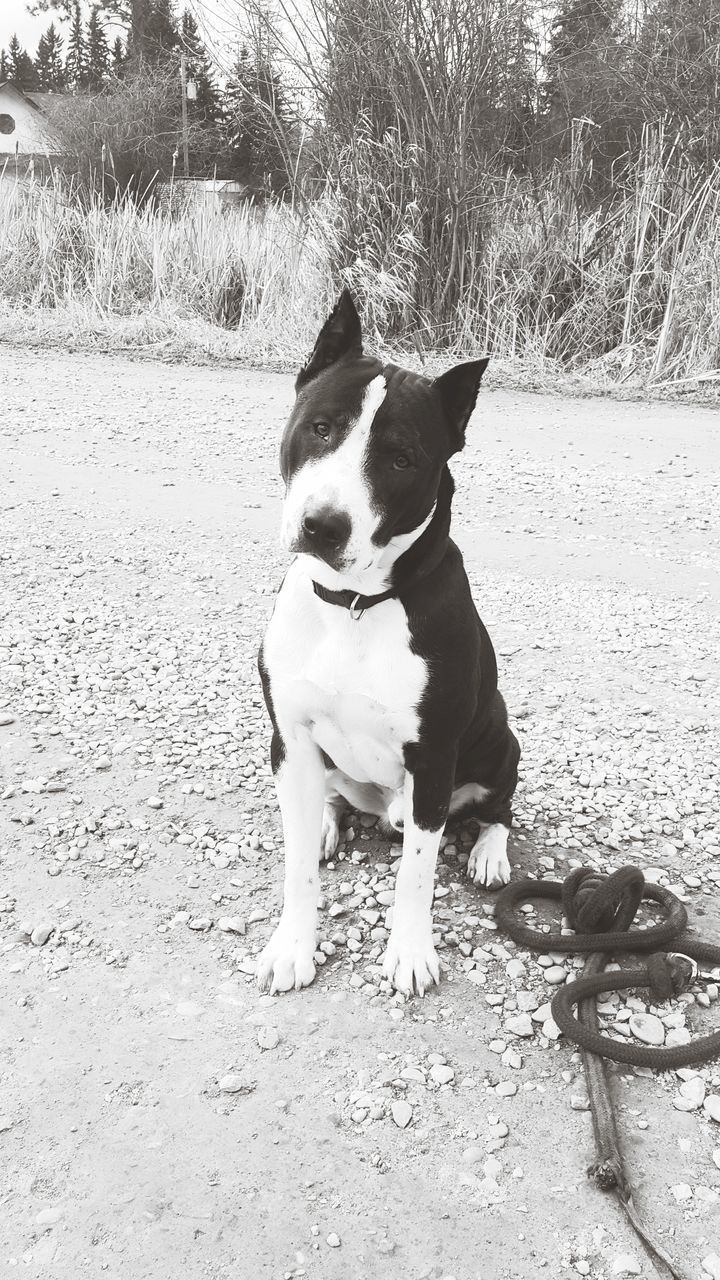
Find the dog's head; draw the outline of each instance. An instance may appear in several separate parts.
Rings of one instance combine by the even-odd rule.
[[[313,557],[334,572],[329,575],[315,562],[313,573],[329,586],[346,584],[362,591],[383,579],[395,559],[430,520],[445,462],[464,445],[466,427],[473,410],[487,358],[462,364],[433,380],[363,354],[361,324],[350,294],[345,290],[320,332],[311,357],[296,379],[297,398],[281,443],[281,471],[286,487],[282,526],[283,542],[289,551]]]

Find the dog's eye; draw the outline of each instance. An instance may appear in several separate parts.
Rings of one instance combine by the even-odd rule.
[[[409,457],[405,454],[401,453],[395,456],[393,460],[393,468],[397,470],[405,470],[409,468],[411,464]]]
[[[321,421],[313,424],[313,430],[315,434],[323,440],[328,440],[330,436],[330,426],[325,422]]]

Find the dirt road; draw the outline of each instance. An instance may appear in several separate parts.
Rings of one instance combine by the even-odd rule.
[[[435,914],[444,981],[426,1000],[405,1002],[384,992],[378,966],[397,853],[353,816],[341,859],[323,871],[325,964],[311,990],[272,1000],[255,990],[253,964],[279,910],[281,845],[254,654],[283,567],[276,541],[281,492],[276,472],[277,438],[292,396],[290,377],[3,349],[0,379],[0,993],[0,1276],[232,1280],[494,1280],[655,1274],[614,1203],[586,1181],[593,1143],[580,1066],[547,1016],[559,964],[519,953],[494,931],[492,896],[467,887],[463,874],[472,830],[450,831],[438,876]],[[716,410],[569,400],[484,392],[456,478],[455,530],[500,661],[501,681],[525,753],[511,856],[517,869],[561,877],[576,862],[607,867],[635,861],[684,894],[707,934],[719,936],[720,419]],[[612,1072],[638,1202],[692,1279],[720,1275],[720,1131],[702,1100],[720,1094],[720,1064],[680,1076]],[[718,1019],[692,999],[655,1010],[668,1043]],[[608,1002],[605,1021],[621,1036],[642,1002]]]

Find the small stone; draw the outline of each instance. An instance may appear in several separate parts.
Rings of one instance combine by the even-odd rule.
[[[95,769],[98,771],[110,769],[111,765],[111,758],[107,755],[100,755],[95,762]]]
[[[533,1023],[529,1013],[521,1013],[505,1020],[504,1026],[506,1030],[515,1035],[522,1037],[531,1037],[534,1033]]]
[[[326,1241],[329,1247],[334,1248],[339,1248],[341,1245],[341,1241],[339,1237],[335,1232],[331,1232],[328,1236]]]
[[[545,970],[543,975],[547,983],[554,985],[559,985],[565,983],[567,976],[567,971],[562,965],[553,965]],[[579,1262],[576,1266],[580,1266]]]
[[[31,936],[31,943],[37,947],[41,947],[45,945],[55,928],[54,923],[47,921],[36,926],[33,930]]]
[[[501,1097],[511,1097],[516,1095],[518,1091],[518,1087],[516,1083],[509,1081],[499,1082],[495,1089],[496,1094]]]
[[[223,1092],[233,1094],[250,1092],[255,1088],[254,1083],[250,1082],[247,1078],[235,1073],[228,1073],[218,1081],[218,1088]]]
[[[573,1264],[576,1272],[581,1275],[586,1276],[590,1274],[590,1263],[585,1259],[579,1259]]]
[[[654,1015],[645,1013],[634,1013],[629,1020],[629,1026],[633,1035],[644,1043],[651,1045],[662,1045],[665,1040],[665,1028],[659,1018]]]
[[[150,796],[146,802],[148,806],[153,809],[161,809],[164,803],[161,797],[157,796]]]
[[[218,921],[218,928],[224,932],[231,932],[243,935],[247,932],[245,920],[237,916],[235,917],[221,917]]]
[[[677,1203],[685,1203],[692,1199],[693,1192],[689,1184],[681,1182],[671,1187],[671,1191]]]
[[[711,1277],[711,1280],[720,1280],[720,1255],[713,1253],[702,1259],[702,1266],[707,1275]]]
[[[11,715],[4,713],[0,713],[0,727],[7,727],[15,722],[15,718]]]
[[[271,1050],[277,1047],[280,1042],[280,1035],[277,1029],[273,1026],[262,1026],[258,1028],[257,1039],[259,1047],[264,1051]]]
[[[441,1064],[436,1064],[431,1067],[430,1075],[433,1080],[440,1085],[447,1084],[454,1080],[454,1069],[449,1066]]]
[[[712,1158],[715,1165],[720,1169],[720,1148],[715,1148],[712,1154]]]
[[[392,1117],[395,1124],[402,1129],[406,1128],[412,1119],[413,1114],[412,1107],[406,1102],[401,1100],[393,1103],[391,1110]]]
[[[683,1082],[680,1086],[679,1091],[680,1098],[674,1099],[674,1104],[678,1110],[694,1110],[699,1108],[704,1102],[706,1090],[704,1082],[701,1077],[697,1076]],[[678,1107],[677,1105],[680,1101],[684,1104],[689,1104]]]
[[[572,1095],[570,1101],[571,1108],[575,1111],[590,1111],[590,1102],[587,1095]]]
[[[12,1126],[14,1122],[7,1116],[0,1115],[0,1133],[9,1131]]]
[[[711,1094],[706,1097],[703,1104],[704,1109],[707,1115],[715,1122],[720,1123],[720,1095]]]
[[[619,1255],[612,1263],[612,1274],[620,1276],[642,1275],[642,1265],[631,1255]]]

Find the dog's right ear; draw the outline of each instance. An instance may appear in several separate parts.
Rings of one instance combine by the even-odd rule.
[[[360,356],[362,352],[362,336],[360,319],[350,292],[344,289],[330,316],[326,321],[318,336],[310,359],[297,376],[295,387],[297,392],[322,371],[346,355]]]

